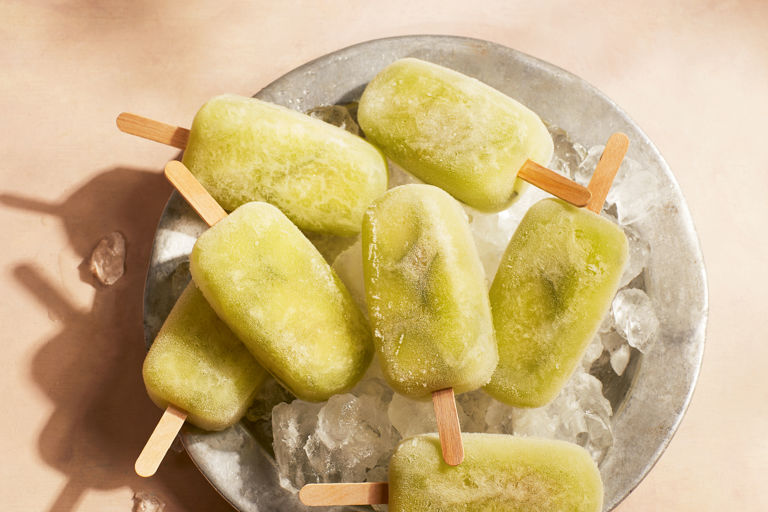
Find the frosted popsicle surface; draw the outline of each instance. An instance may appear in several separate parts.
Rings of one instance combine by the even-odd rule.
[[[518,407],[536,407],[544,405],[555,397],[572,373],[597,330],[610,305],[619,283],[627,257],[627,241],[623,232],[617,225],[587,210],[576,208],[558,199],[544,199],[529,209],[512,238],[505,252],[490,291],[490,297],[500,357],[498,367],[485,390],[499,400]]]
[[[385,158],[378,149],[344,130],[292,110],[255,99],[229,95],[214,97],[200,109],[192,124],[190,136],[182,161],[225,210],[230,211],[249,201],[265,201],[277,206],[299,227],[306,230],[348,236],[359,233],[364,212],[372,200],[386,190],[388,177]]]
[[[366,295],[377,350],[387,380],[398,393],[416,398],[427,397],[432,391],[452,387],[458,393],[478,388],[488,382],[498,360],[483,269],[476,251],[464,211],[456,201],[439,188],[428,185],[405,185],[391,190],[375,201],[365,216],[362,233]]]
[[[514,512],[598,512],[602,509],[603,489],[598,469],[586,451],[577,445],[561,441],[516,437],[498,434],[463,434],[465,459],[459,466],[448,466],[442,459],[439,438],[433,433],[407,439],[398,446],[389,464],[389,511],[394,512],[454,511],[471,512],[505,511]]]
[[[253,201],[242,206],[204,233],[197,241],[191,254],[190,269],[195,282],[218,315],[245,344],[260,364],[297,397],[309,401],[321,401],[350,388],[360,379],[370,362],[373,348],[368,325],[346,288],[315,248],[291,222],[275,206]]]
[[[235,423],[242,417],[265,378],[267,373],[254,359],[243,344],[217,316],[195,285],[190,283],[175,304],[154,341],[145,359],[143,367],[143,377],[148,394],[155,404],[164,409],[171,404],[189,413],[186,420],[205,430],[221,430]]]
[[[518,171],[527,158],[546,166],[553,155],[553,140],[537,115],[523,105],[480,81],[444,67],[412,58],[395,61],[379,73],[366,87],[359,104],[358,121],[368,139],[382,149],[389,158],[423,181],[440,187],[467,204],[483,211],[497,211],[509,206],[523,189],[523,182],[516,179]]]

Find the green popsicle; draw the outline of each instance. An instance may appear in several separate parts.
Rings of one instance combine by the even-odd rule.
[[[522,192],[524,183],[515,177],[527,158],[546,166],[553,155],[553,140],[537,115],[523,105],[480,81],[444,67],[412,58],[397,60],[383,70],[368,84],[359,103],[358,120],[368,140],[380,147],[389,158],[425,182],[441,187],[466,204],[483,211],[496,211],[506,208]]]
[[[362,234],[367,302],[377,350],[386,378],[397,392],[413,398],[427,398],[431,392],[451,387],[458,393],[478,388],[487,382],[496,365],[497,355],[483,269],[476,251],[465,214],[460,205],[441,189],[428,185],[404,185],[390,190],[374,202],[365,215]]]
[[[435,434],[425,434],[405,440],[397,448],[389,464],[389,512],[419,512],[430,511],[453,512],[488,512],[493,511],[528,512],[598,512],[602,509],[603,487],[597,467],[586,451],[577,445],[561,441],[517,437],[495,434],[464,434],[465,460],[461,465],[453,467],[444,463],[440,454],[440,442]]]
[[[499,363],[486,391],[499,400],[518,407],[539,407],[553,400],[572,373],[598,328],[616,292],[627,257],[627,240],[622,230],[613,223],[588,210],[576,208],[557,199],[544,199],[530,208],[514,234],[505,252],[490,291],[490,298],[499,350]]]
[[[231,95],[222,95],[212,99],[201,108],[194,119],[182,161],[224,209],[230,211],[249,201],[265,201],[277,206],[301,229],[344,236],[359,233],[364,212],[370,202],[387,189],[387,164],[381,152],[365,141],[341,129],[287,108],[255,99]]]
[[[279,209],[267,203],[251,202],[241,206],[200,236],[191,253],[190,268],[193,279],[217,314],[245,344],[259,363],[296,396],[306,401],[321,401],[350,388],[363,376],[372,356],[373,348],[367,323],[343,284],[315,248]]]
[[[221,430],[237,422],[244,414],[267,374],[233,333],[216,315],[195,285],[190,283],[175,304],[154,341],[145,359],[143,367],[143,377],[148,394],[155,404],[164,409],[170,404],[187,413],[187,421],[205,430]]]

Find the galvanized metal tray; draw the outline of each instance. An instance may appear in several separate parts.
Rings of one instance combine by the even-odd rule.
[[[564,129],[572,139],[588,147],[602,143],[615,131],[624,131],[632,141],[628,155],[658,178],[661,204],[641,222],[653,233],[651,257],[644,275],[645,288],[660,318],[660,336],[650,351],[635,359],[624,378],[604,391],[612,395],[614,443],[599,467],[605,484],[605,510],[612,510],[642,480],[668,445],[686,410],[698,375],[703,352],[707,314],[706,276],[698,241],[686,204],[670,169],[648,137],[614,102],[582,79],[548,63],[491,42],[452,36],[407,36],[370,41],[343,49],[308,63],[288,73],[257,93],[256,97],[302,111],[320,105],[345,103],[358,99],[368,81],[387,64],[401,57],[415,57],[441,64],[476,77],[528,105],[544,119]],[[239,511],[302,510],[295,498],[280,487],[273,459],[240,423],[222,432],[210,433],[185,425],[181,435],[189,454],[212,485]],[[144,308],[145,339],[148,347],[189,276],[186,261],[194,242],[206,227],[176,192],[170,198],[158,226],[145,287]]]

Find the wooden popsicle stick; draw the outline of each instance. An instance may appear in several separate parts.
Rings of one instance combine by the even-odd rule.
[[[628,148],[629,142],[628,136],[620,132],[613,133],[607,142],[604,150],[589,183],[587,188],[589,189],[592,195],[586,206],[589,210],[599,214],[602,209],[608,193]]]
[[[312,484],[304,485],[299,493],[299,499],[305,506],[332,506],[388,504],[388,482],[367,482],[365,483]]]
[[[168,163],[165,167],[165,174],[167,178],[208,225],[212,226],[227,216],[226,212],[207,191],[187,168],[180,162],[175,160]]]
[[[116,122],[118,128],[125,133],[141,137],[175,147],[179,149],[185,149],[187,144],[190,132],[188,129],[171,125],[130,113],[123,112],[117,117]]]
[[[153,476],[181,428],[187,416],[187,413],[169,404],[139,456],[135,464],[135,471],[139,476],[148,477]]]
[[[518,172],[517,177],[575,206],[581,207],[587,205],[590,200],[592,194],[588,189],[577,183],[529,159],[523,165]]]
[[[446,388],[432,393],[433,405],[437,423],[437,427],[444,461],[451,466],[459,465],[464,460],[464,451],[463,444],[453,388]]]

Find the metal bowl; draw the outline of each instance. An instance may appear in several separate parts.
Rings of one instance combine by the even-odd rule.
[[[672,173],[654,145],[642,131],[615,103],[582,79],[548,63],[491,42],[451,36],[408,36],[369,41],[337,51],[294,69],[259,92],[256,97],[302,111],[318,105],[344,103],[358,99],[368,81],[382,68],[398,58],[415,57],[441,64],[473,76],[528,105],[544,119],[564,129],[572,139],[588,147],[603,143],[616,130],[627,134],[631,142],[628,156],[658,177],[660,205],[638,226],[651,234],[651,260],[643,275],[646,290],[660,319],[660,336],[650,351],[635,357],[623,379],[608,384],[605,392],[614,406],[613,427],[615,442],[599,466],[605,485],[605,510],[612,510],[644,477],[659,458],[680,423],[691,396],[702,360],[707,314],[706,276],[698,242],[688,209]],[[240,423],[222,432],[208,433],[186,425],[181,436],[190,455],[211,484],[239,511],[303,510],[294,497],[280,488],[273,458]],[[197,237],[206,227],[178,194],[172,194],[158,225],[146,283],[144,302],[145,339],[148,347],[189,276],[185,262]]]

